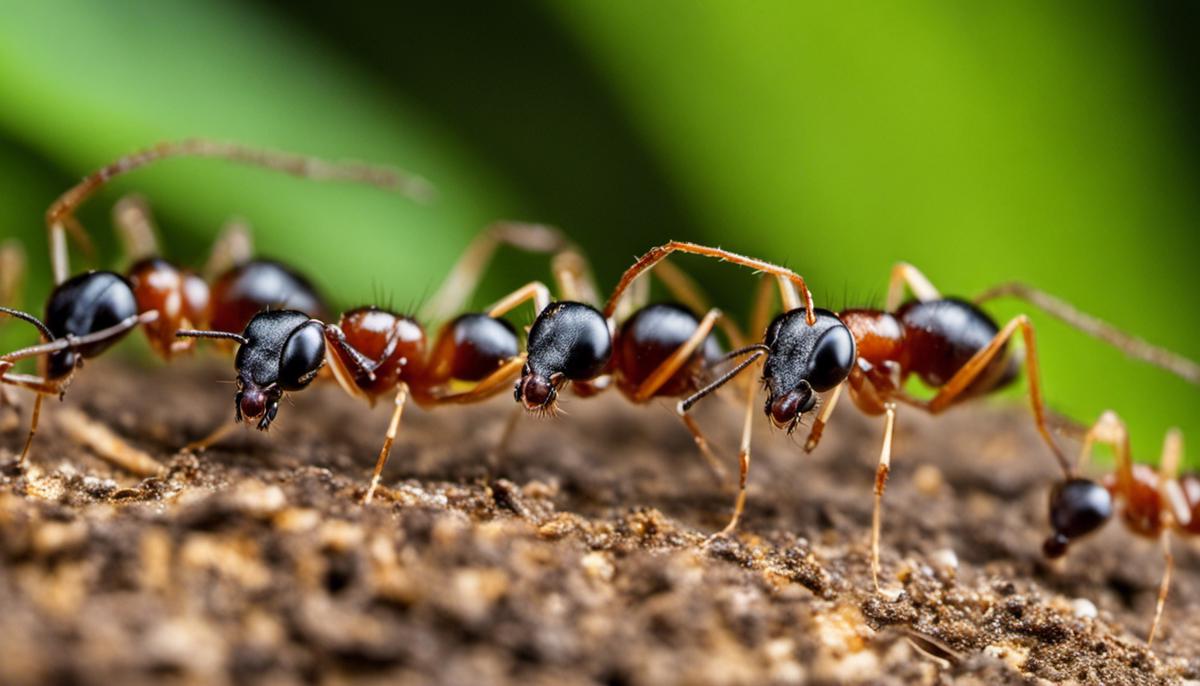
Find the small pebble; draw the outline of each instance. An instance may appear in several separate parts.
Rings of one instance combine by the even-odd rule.
[[[1097,609],[1093,602],[1085,598],[1076,598],[1071,601],[1071,607],[1073,612],[1077,617],[1086,618],[1095,618],[1097,615]]]
[[[959,565],[959,560],[954,550],[948,548],[944,548],[933,552],[930,556],[930,561],[936,569],[944,573],[953,575],[957,572]]]

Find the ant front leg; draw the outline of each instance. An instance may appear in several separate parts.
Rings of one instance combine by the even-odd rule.
[[[707,440],[701,431],[699,425],[687,414],[695,404],[735,378],[767,354],[767,347],[760,345],[756,345],[729,352],[723,359],[728,360],[739,356],[749,354],[747,358],[712,382],[677,404],[676,411],[692,433],[698,445],[703,448],[707,446]],[[743,428],[743,435],[739,453],[739,489],[732,516],[728,524],[717,536],[724,536],[730,534],[735,530],[745,507],[747,482],[750,463],[750,433],[753,397],[756,390],[753,384],[748,384],[747,418]]]
[[[925,406],[932,414],[938,414],[952,405],[956,400],[1004,349],[1005,345],[1018,329],[1022,332],[1026,352],[1024,362],[1027,374],[1031,406],[1037,428],[1068,478],[1074,473],[1064,454],[1051,435],[1047,420],[1041,386],[1034,327],[1026,315],[1018,315],[1006,324],[987,345],[966,362]]]
[[[30,425],[24,445],[16,463],[17,467],[22,467],[26,461],[39,426],[40,417],[44,396],[62,396],[71,377],[58,381],[48,381],[36,376],[18,374],[4,373],[0,378],[0,384],[15,386],[25,388],[34,392],[34,402],[30,419]]]

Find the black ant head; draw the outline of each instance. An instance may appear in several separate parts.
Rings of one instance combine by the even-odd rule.
[[[107,271],[91,271],[74,276],[56,287],[48,298],[44,324],[56,339],[71,336],[84,336],[116,325],[138,313],[138,307],[131,285],[120,275]],[[80,359],[94,357],[119,340],[121,336],[114,337],[70,350],[64,350],[48,355],[47,377],[57,379],[70,374]]]
[[[764,342],[769,349],[763,372],[763,379],[769,392],[764,411],[776,426],[792,431],[804,413],[812,410],[816,404],[816,394],[833,389],[848,376],[856,357],[856,347],[853,335],[834,313],[821,309],[814,309],[816,321],[809,326],[803,307],[778,315],[765,332]]]
[[[243,333],[235,361],[238,391],[235,397],[235,410],[237,421],[258,420],[257,429],[267,430],[277,414],[279,401],[285,392],[301,390],[312,382],[325,362],[325,342],[323,325],[305,314],[291,310],[262,311],[253,317]]]
[[[547,411],[553,409],[559,389],[569,381],[582,381],[594,379],[608,367],[612,353],[612,335],[607,321],[599,311],[588,305],[575,302],[555,302],[546,307],[538,316],[530,330],[527,341],[527,361],[514,392],[515,399],[531,411]]]
[[[1043,550],[1046,557],[1055,558],[1063,556],[1073,540],[1095,531],[1109,520],[1113,513],[1113,500],[1110,491],[1092,479],[1072,478],[1056,484],[1050,493],[1049,518],[1054,533],[1044,541]]]

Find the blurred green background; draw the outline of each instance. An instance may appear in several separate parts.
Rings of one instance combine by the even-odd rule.
[[[881,303],[889,266],[902,259],[920,266],[945,293],[969,296],[1006,279],[1030,282],[1155,343],[1200,359],[1200,327],[1196,315],[1200,161],[1198,92],[1200,10],[1191,2],[1111,3],[744,3],[686,0],[452,2],[353,8],[312,1],[272,4],[210,2],[5,2],[0,38],[0,235],[25,241],[34,275],[24,305],[38,312],[49,284],[42,213],[55,196],[92,168],[158,140],[200,135],[317,154],[392,163],[426,175],[441,189],[438,203],[424,207],[369,189],[308,183],[210,161],[172,161],[129,176],[82,212],[108,266],[116,260],[107,212],[121,192],[137,189],[152,199],[172,257],[199,262],[222,221],[235,214],[252,223],[261,252],[301,265],[342,305],[369,303],[381,292],[403,307],[426,298],[476,230],[498,216],[562,225],[590,252],[602,284],[610,284],[635,255],[669,238],[708,242],[787,264],[806,275],[824,306]],[[1112,406],[1131,421],[1135,453],[1154,460],[1165,427],[1178,424],[1200,445],[1200,390],[1151,367],[1137,363],[1034,312],[1051,407],[1086,421]],[[742,269],[682,260],[731,314],[745,312],[753,282]],[[485,300],[546,271],[538,259],[503,258],[480,296]],[[2,336],[6,348],[30,341],[29,330],[8,325]],[[1023,309],[1005,302],[990,308],[1001,319]]]

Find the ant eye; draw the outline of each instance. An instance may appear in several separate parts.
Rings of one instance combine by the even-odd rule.
[[[849,374],[855,358],[855,341],[849,329],[839,323],[823,333],[814,346],[808,373],[806,377],[815,391],[822,392],[832,389],[843,381]]]
[[[309,322],[299,327],[289,336],[282,349],[279,365],[279,386],[286,390],[298,390],[308,385],[323,365],[325,354],[325,342],[322,327],[317,322]]]

